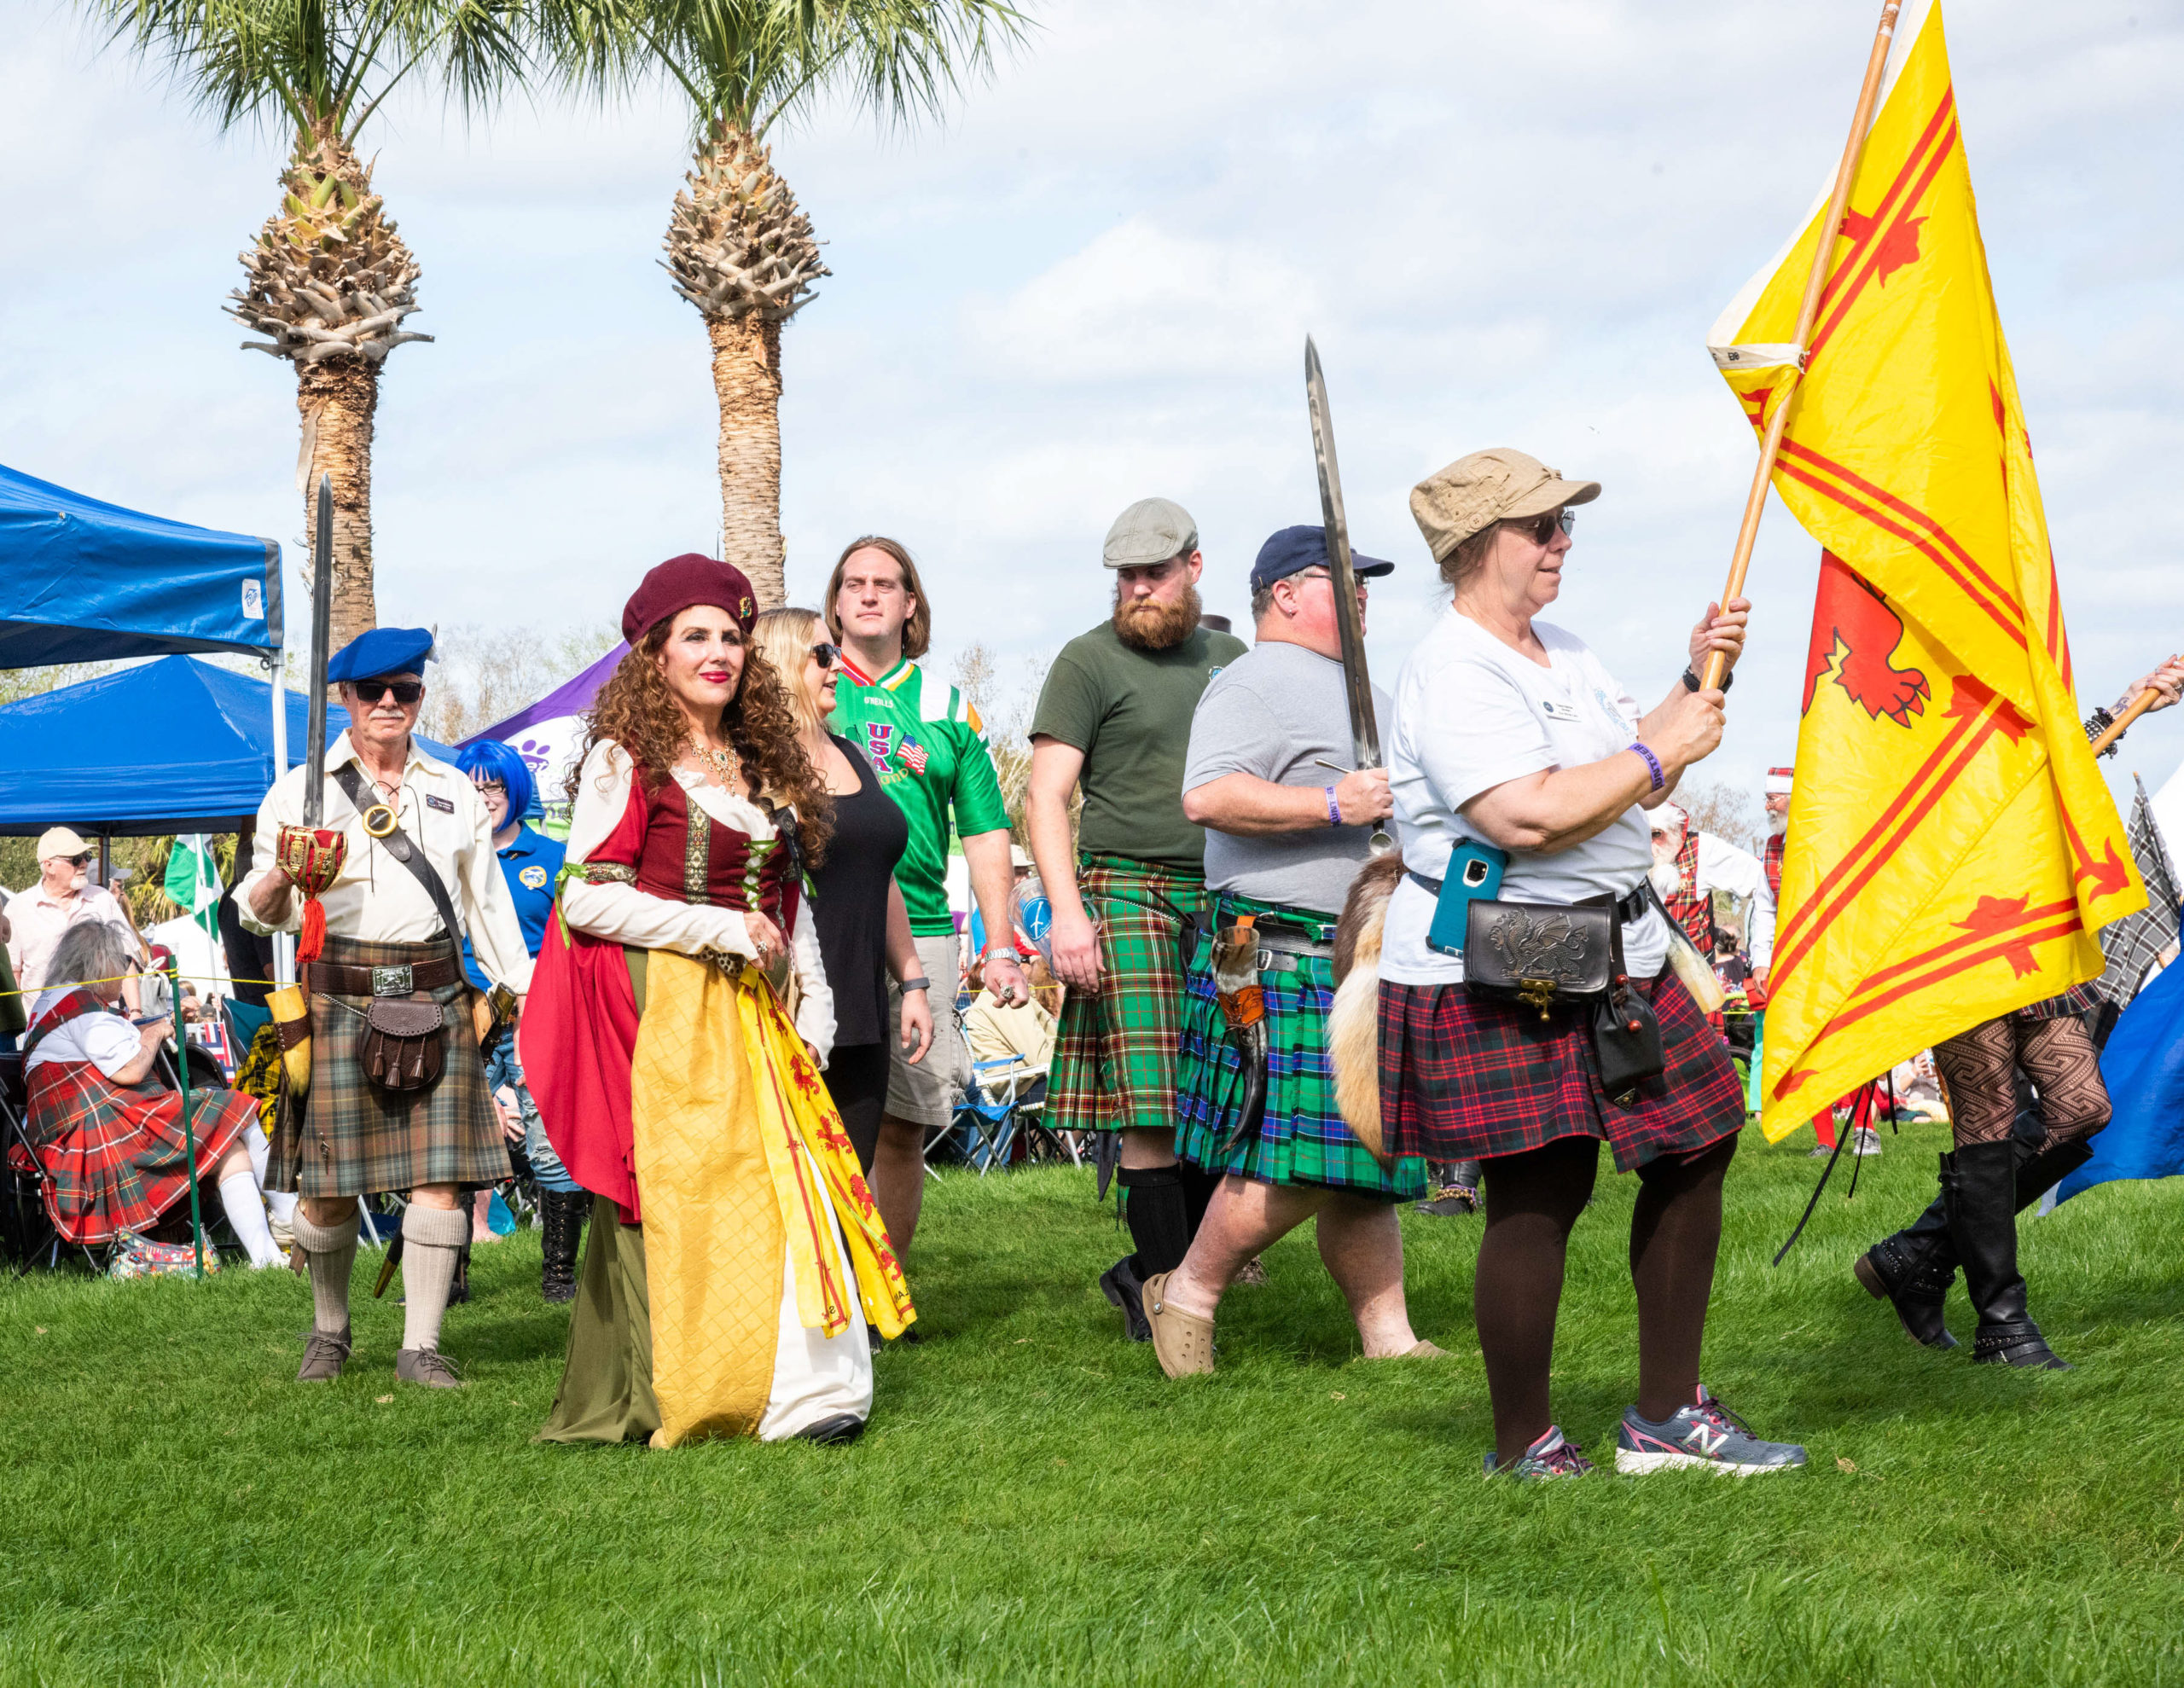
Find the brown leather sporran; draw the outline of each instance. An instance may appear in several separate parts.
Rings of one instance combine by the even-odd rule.
[[[444,1010],[427,993],[418,992],[408,998],[373,998],[365,1011],[366,1029],[358,1047],[358,1060],[367,1081],[382,1089],[398,1093],[424,1090],[438,1081],[444,1067],[446,1031]]]

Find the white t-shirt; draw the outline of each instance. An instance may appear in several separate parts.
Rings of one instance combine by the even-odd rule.
[[[1461,805],[1496,786],[1542,770],[1579,766],[1605,759],[1633,745],[1641,710],[1583,641],[1549,624],[1532,624],[1550,661],[1542,668],[1450,607],[1413,650],[1397,679],[1387,758],[1398,838],[1406,867],[1434,879],[1443,879],[1456,842],[1477,835],[1458,811]],[[1645,878],[1653,863],[1649,821],[1636,804],[1586,842],[1552,853],[1510,851],[1500,894],[1504,899],[1567,905],[1604,892],[1624,896]],[[1382,979],[1414,986],[1461,982],[1462,960],[1430,949],[1426,942],[1436,899],[1408,875],[1397,884],[1387,912],[1380,967]],[[1633,978],[1653,977],[1665,962],[1670,934],[1657,912],[1623,932],[1626,966]]]
[[[138,1058],[143,1049],[140,1034],[129,1018],[117,1012],[83,1014],[45,1035],[24,1062],[26,1074],[49,1062],[90,1062],[109,1080]],[[31,1019],[32,1029],[72,992],[67,988],[43,992],[37,1001]]]

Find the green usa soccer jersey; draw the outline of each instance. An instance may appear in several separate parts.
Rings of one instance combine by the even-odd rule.
[[[829,727],[863,753],[881,786],[908,817],[909,844],[895,871],[914,933],[922,936],[945,935],[954,931],[945,885],[951,809],[958,837],[1008,828],[1008,819],[979,716],[956,688],[926,675],[920,664],[906,658],[876,680],[868,680],[845,658]]]

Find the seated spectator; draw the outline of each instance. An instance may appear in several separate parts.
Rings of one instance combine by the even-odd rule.
[[[962,1019],[962,1031],[973,1063],[1014,1058],[1043,1073],[1051,1061],[1057,1023],[1055,1014],[1043,999],[1048,994],[1039,989],[1045,965],[1035,958],[1031,978],[1033,989],[1031,997],[1022,1007],[1008,1007],[989,990],[982,989]],[[1008,1070],[997,1070],[985,1080],[988,1085],[1008,1081]],[[1043,1093],[1043,1077],[1023,1088],[1022,1094]]]
[[[52,958],[63,934],[80,922],[96,922],[117,932],[125,972],[134,973],[145,954],[124,908],[112,891],[90,884],[87,870],[93,855],[84,840],[69,828],[55,826],[39,837],[36,850],[40,873],[40,882],[10,900],[7,912],[11,930],[8,943],[18,984],[25,991],[39,991],[49,979],[67,980],[70,976],[52,971]],[[133,979],[125,995],[135,1002]]]
[[[173,1029],[165,1018],[140,1025],[111,1006],[120,993],[117,984],[62,984],[45,990],[36,1001],[24,1049],[30,1133],[37,1158],[49,1177],[45,1198],[55,1231],[70,1244],[102,1245],[124,1231],[145,1232],[189,1196],[189,1162],[178,1095],[154,1076],[158,1054]],[[247,1141],[258,1117],[254,1100],[230,1089],[193,1089],[196,1175],[215,1182],[228,1218],[256,1267],[283,1263],[271,1237]],[[87,919],[69,928],[44,958],[49,976],[61,981],[112,979],[126,969],[123,935],[104,921]]]

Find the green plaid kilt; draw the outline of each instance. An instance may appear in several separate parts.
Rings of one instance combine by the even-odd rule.
[[[1178,1157],[1201,1168],[1275,1185],[1325,1186],[1390,1201],[1422,1199],[1432,1183],[1423,1158],[1404,1156],[1385,1169],[1350,1130],[1336,1105],[1325,1031],[1334,987],[1333,957],[1275,953],[1261,974],[1269,1039],[1266,1105],[1261,1130],[1224,1153],[1221,1148],[1234,1125],[1242,1091],[1242,1057],[1228,1041],[1211,973],[1211,929],[1199,936],[1188,980],[1182,1012],[1175,1147]],[[1211,900],[1212,926],[1232,925],[1238,914],[1251,914],[1302,928],[1317,942],[1332,943],[1333,919],[1311,912],[1222,892]]]
[[[1101,979],[1096,995],[1070,994],[1063,1009],[1050,1070],[1047,1124],[1056,1130],[1173,1129],[1177,1046],[1183,990],[1182,919],[1201,919],[1206,903],[1202,876],[1116,856],[1087,855],[1079,860],[1078,890],[1089,914],[1098,922]]]
[[[312,1053],[311,1088],[300,1103],[284,1089],[269,1157],[266,1187],[316,1198],[350,1197],[439,1184],[486,1186],[510,1177],[511,1168],[491,1099],[470,1012],[471,986],[459,979],[431,993],[447,1025],[443,1074],[423,1092],[387,1093],[365,1080],[358,1059],[369,999],[313,991],[311,997]],[[419,943],[370,942],[328,936],[324,959],[351,966],[378,966],[426,962],[452,953],[446,942]]]

